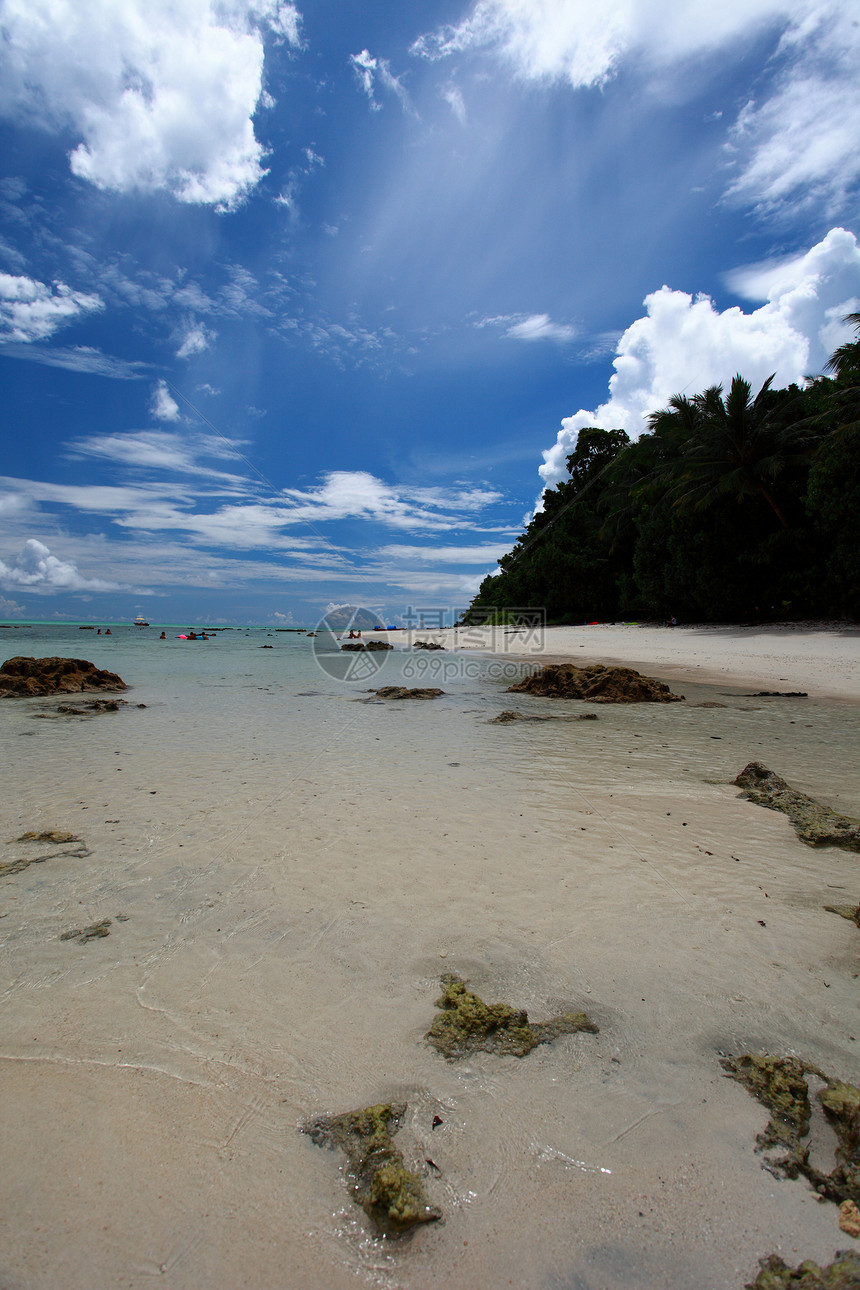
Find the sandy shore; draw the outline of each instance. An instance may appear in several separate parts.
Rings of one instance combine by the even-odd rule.
[[[417,630],[401,634],[408,640],[436,640],[448,649],[477,650],[546,662],[600,663],[629,666],[667,680],[745,686],[773,690],[803,690],[813,695],[860,700],[860,627],[782,624],[771,626],[682,626],[670,629],[656,626],[604,624],[579,627],[551,627],[536,631],[464,628],[439,632]]]
[[[552,628],[537,655],[519,634],[457,641],[461,649],[409,655],[429,665],[468,665],[435,703],[382,703],[325,679],[308,656],[300,677],[278,639],[221,641],[216,655],[175,654],[186,674],[148,675],[121,712],[88,720],[50,717],[51,700],[0,705],[0,749],[6,786],[0,809],[4,861],[27,850],[8,843],[26,830],[69,829],[86,844],[0,880],[0,1177],[0,1282],[6,1290],[140,1290],[156,1281],[170,1290],[465,1290],[688,1290],[741,1290],[765,1254],[824,1262],[853,1242],[804,1181],[775,1180],[753,1148],[767,1114],[719,1065],[725,1053],[796,1053],[839,1079],[858,1081],[858,928],[823,907],[860,901],[858,855],[802,844],[786,817],[741,800],[730,781],[754,758],[847,815],[860,817],[858,638],[851,630]],[[386,1100],[409,1102],[403,1144],[445,1217],[397,1246],[377,1239],[347,1193],[340,1160],[297,1132],[305,1119]],[[444,971],[462,974],[484,998],[526,1008],[533,1020],[586,1008],[600,1033],[563,1036],[522,1059],[487,1055],[446,1063],[424,1040]],[[594,707],[509,693],[488,667],[521,659],[626,663],[671,682],[687,702]],[[489,723],[500,710],[553,716],[591,710],[595,720]],[[108,917],[111,934],[82,945],[61,935]],[[798,700],[745,698],[757,689],[808,692]],[[387,658],[392,682],[405,660],[394,650]]]

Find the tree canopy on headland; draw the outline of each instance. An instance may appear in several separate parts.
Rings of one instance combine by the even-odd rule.
[[[860,313],[848,317],[858,336],[835,351],[824,375],[785,389],[773,389],[771,377],[756,394],[739,374],[726,391],[717,385],[689,398],[678,394],[648,419],[648,430],[634,443],[622,429],[583,428],[567,461],[569,478],[543,494],[543,504],[496,572],[485,579],[466,616],[470,620],[510,620],[527,607],[544,608],[548,622],[565,623],[639,617],[709,621],[860,617]]]

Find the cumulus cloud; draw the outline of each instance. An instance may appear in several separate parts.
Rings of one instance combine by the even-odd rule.
[[[157,384],[152,396],[150,407],[153,416],[159,420],[166,421],[176,421],[180,419],[180,413],[178,405],[172,396],[165,382],[161,379]]]
[[[0,596],[0,616],[6,618],[10,618],[23,615],[26,609],[10,599]]]
[[[3,337],[15,342],[30,342],[45,339],[83,314],[102,309],[103,303],[98,296],[74,291],[61,282],[55,282],[50,286],[25,276],[14,276],[0,272],[0,325]]]
[[[860,292],[860,248],[853,234],[837,227],[806,254],[769,265],[752,265],[728,275],[737,292],[767,302],[748,314],[736,306],[720,312],[708,296],[693,297],[665,286],[645,298],[646,315],[631,323],[619,340],[607,401],[593,411],[582,409],[564,420],[555,445],[545,452],[540,474],[548,487],[567,477],[565,458],[573,451],[580,428],[588,426],[625,429],[634,439],[643,431],[648,414],[665,406],[673,393],[695,393],[717,382],[726,386],[738,371],[757,388],[773,372],[778,386],[802,381],[805,376],[820,370],[833,348],[852,333],[840,320],[853,309]]]
[[[71,171],[99,188],[121,192],[166,190],[183,202],[235,207],[263,176],[262,149],[254,134],[252,117],[261,97],[265,30],[298,48],[300,17],[296,5],[279,0],[78,0],[73,4],[58,4],[53,0],[6,0],[2,19],[0,112],[52,130],[71,130],[81,140],[70,154]]]
[[[66,590],[113,591],[124,589],[123,584],[111,582],[96,578],[90,579],[83,576],[73,561],[63,561],[51,554],[49,548],[38,539],[30,538],[24,544],[23,548],[11,565],[0,559],[0,582],[6,586],[23,587],[38,591],[50,588],[58,588]]]
[[[758,0],[714,6],[707,0],[688,0],[683,6],[662,4],[655,0],[633,0],[602,7],[580,0],[477,0],[463,21],[421,36],[410,52],[433,61],[473,51],[489,51],[524,81],[566,82],[575,88],[605,87],[623,67],[636,69],[657,86],[674,66],[683,78],[689,61],[733,48],[741,55],[764,32],[771,33],[777,49],[759,98],[747,102],[730,128],[731,157],[735,171],[728,193],[736,199],[766,209],[790,203],[820,201],[835,215],[846,192],[860,178],[860,153],[855,145],[860,129],[860,29],[849,6],[820,0]]]

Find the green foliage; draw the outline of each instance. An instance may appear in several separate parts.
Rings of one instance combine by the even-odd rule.
[[[567,461],[569,478],[544,494],[543,507],[500,563],[500,571],[484,580],[468,614],[505,622],[512,606],[544,607],[549,623],[577,622],[639,616],[707,621],[780,619],[860,613],[860,338],[836,351],[828,366],[835,375],[774,391],[769,379],[754,397],[749,383],[738,374],[725,395],[718,385],[691,397],[677,395],[649,418],[648,431],[632,444],[623,430],[583,429]],[[848,320],[860,330],[860,315],[849,315]]]

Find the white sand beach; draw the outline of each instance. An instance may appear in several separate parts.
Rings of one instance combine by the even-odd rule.
[[[371,695],[292,668],[285,638],[177,646],[164,668],[155,652],[129,658],[129,707],[90,719],[56,716],[56,700],[0,701],[3,861],[28,852],[13,841],[26,830],[65,829],[84,840],[87,854],[55,855],[0,879],[0,1097],[4,1111],[0,1145],[0,1282],[5,1290],[102,1290],[160,1284],[175,1290],[347,1290],[369,1285],[404,1290],[629,1290],[741,1290],[767,1253],[822,1262],[853,1243],[805,1181],[774,1178],[754,1148],[768,1115],[719,1065],[727,1053],[796,1054],[837,1078],[860,1082],[860,930],[823,906],[860,902],[860,856],[844,849],[804,845],[785,816],[742,800],[730,781],[753,759],[844,814],[860,818],[860,638],[854,628],[646,628],[619,626],[550,629],[537,657],[516,633],[407,657],[439,669],[403,682],[445,689],[433,703],[357,702]],[[341,1155],[316,1148],[298,1127],[310,1117],[394,1099],[409,1103],[400,1142],[444,1218],[399,1241],[382,1241],[347,1192]],[[586,1009],[600,1032],[562,1036],[521,1059],[484,1053],[448,1062],[425,1042],[443,972],[460,973],[487,1002],[507,1001],[538,1021],[569,1008]],[[670,684],[684,704],[592,705],[506,693],[502,670],[524,658],[631,664]],[[488,722],[506,707],[537,715],[595,713],[595,721]],[[60,935],[109,917],[110,935],[81,944]],[[806,698],[749,698],[756,690],[805,691]]]
[[[533,656],[540,662],[563,661],[630,666],[647,672],[655,668],[663,680],[755,686],[774,690],[804,690],[811,694],[860,700],[860,625],[794,624],[661,627],[635,624],[597,624],[578,627],[549,627],[534,631],[504,628],[433,631],[411,630],[408,638],[437,640],[447,648],[485,649],[494,653]]]

